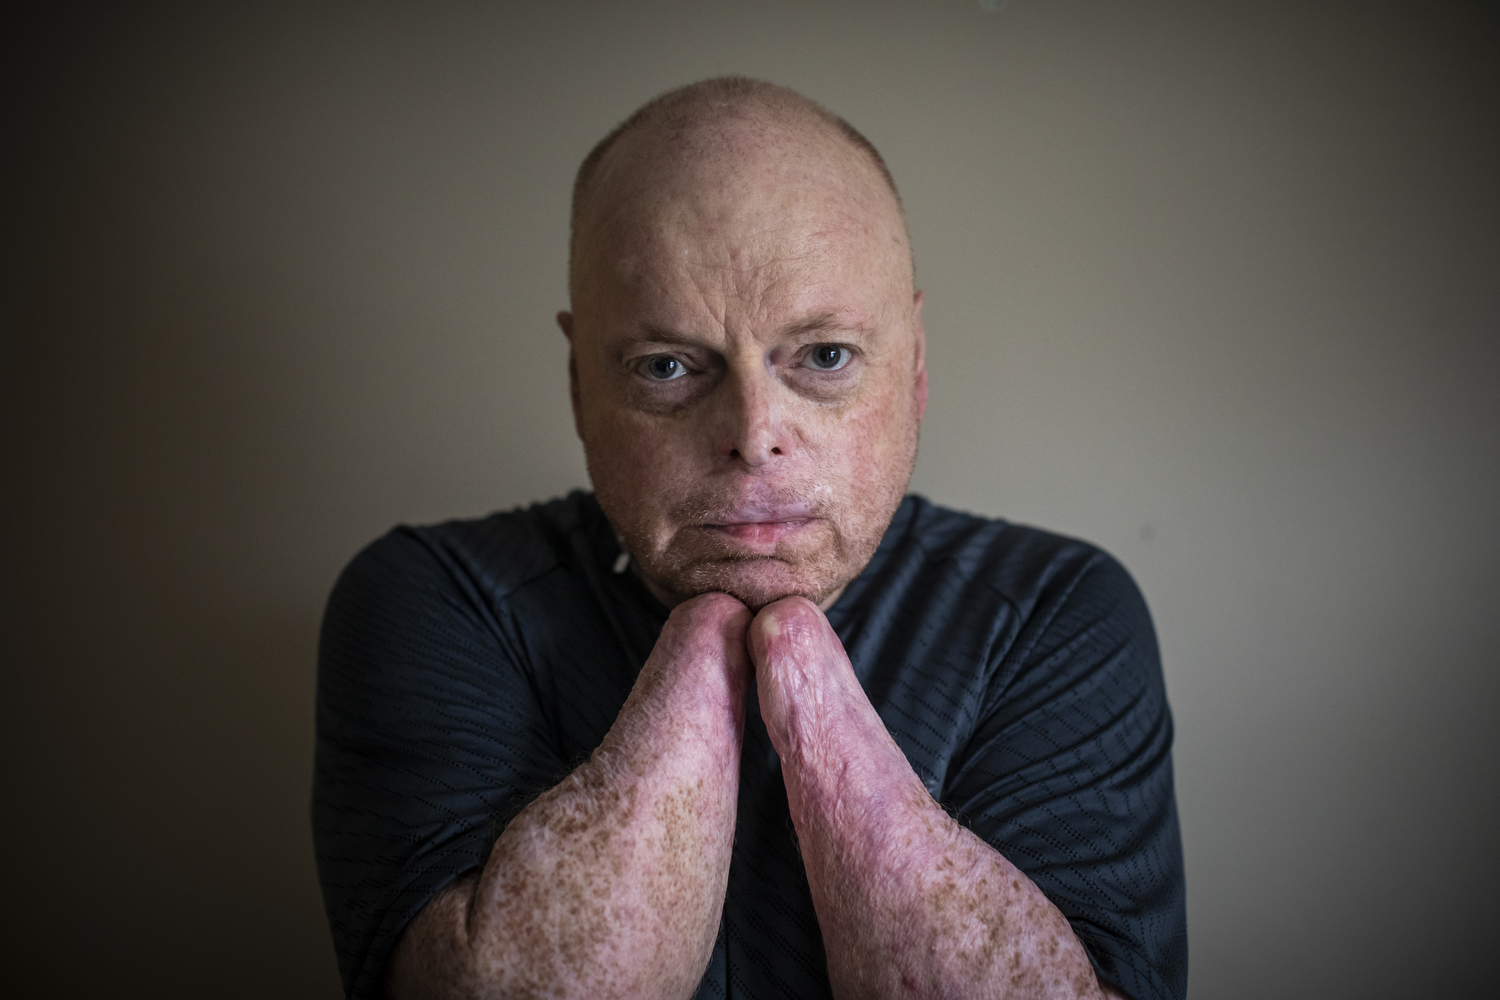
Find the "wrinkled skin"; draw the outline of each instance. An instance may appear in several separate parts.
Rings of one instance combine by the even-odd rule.
[[[810,127],[776,131],[752,118],[721,127],[708,151],[628,136],[605,162],[596,191],[581,216],[583,259],[574,288],[574,312],[558,315],[571,346],[570,380],[575,418],[598,499],[647,586],[668,606],[695,594],[719,589],[755,608],[792,593],[827,606],[873,554],[910,480],[926,393],[921,298],[912,291],[909,253],[899,207],[872,164],[841,141]]]

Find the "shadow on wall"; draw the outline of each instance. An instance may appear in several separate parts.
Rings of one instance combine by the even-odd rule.
[[[13,893],[28,903],[9,912],[9,937],[39,942],[12,971],[9,987],[37,996],[136,995],[127,983],[159,997],[334,997],[340,991],[317,890],[307,817],[315,611],[293,616],[269,610],[217,608],[186,589],[157,591],[149,601],[123,596],[116,616],[79,623],[71,604],[22,608],[31,620],[20,634],[31,639],[27,702],[67,706],[67,710],[18,720],[9,728],[17,759],[32,762],[12,781],[11,802],[26,802],[29,822],[9,846],[15,857],[40,860],[11,871]],[[109,574],[98,582],[129,595],[132,580]]]
[[[330,570],[296,571],[300,491],[292,484],[295,442],[277,411],[288,380],[268,370],[236,304],[176,286],[150,253],[119,238],[105,203],[51,216],[20,320],[29,337],[7,347],[10,386],[4,395],[9,465],[18,477],[7,488],[7,769],[12,905],[6,911],[6,939],[24,944],[6,979],[18,996],[335,997],[340,991],[316,882],[308,817],[316,635]]]
[[[6,746],[9,801],[25,804],[4,827],[17,905],[6,909],[4,933],[22,955],[6,982],[49,996],[334,997],[341,993],[316,878],[308,812],[317,626],[329,587],[354,551],[400,519],[425,520],[561,491],[584,481],[567,414],[562,341],[547,316],[506,309],[502,290],[476,298],[448,294],[454,268],[414,277],[386,251],[425,245],[432,205],[403,206],[398,196],[348,190],[351,162],[423,171],[394,157],[372,157],[348,135],[324,141],[352,104],[327,74],[328,53],[273,17],[154,11],[55,22],[24,61],[18,147],[25,149],[20,257],[0,395],[7,444],[4,631],[9,641]],[[511,261],[472,247],[450,247],[489,286],[495,273],[535,285],[553,274],[550,308],[564,304],[565,182],[539,210],[553,230],[551,242],[526,237],[527,210],[500,200],[489,209],[508,226],[463,224],[477,241],[517,241]],[[300,78],[266,56],[264,30],[302,68]],[[299,118],[313,92],[324,95],[323,117]],[[498,474],[525,468],[520,482],[496,490]],[[473,207],[477,194],[437,192]],[[445,311],[457,299],[470,311],[460,319]]]

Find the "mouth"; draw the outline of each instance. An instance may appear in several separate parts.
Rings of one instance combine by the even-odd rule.
[[[700,523],[702,529],[721,538],[732,540],[765,555],[771,555],[777,543],[808,528],[818,520],[810,504],[744,505],[730,510],[715,512]]]

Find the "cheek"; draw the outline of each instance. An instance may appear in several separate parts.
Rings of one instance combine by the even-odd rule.
[[[647,507],[677,494],[683,485],[696,480],[693,443],[685,439],[681,428],[620,409],[602,410],[589,415],[584,442],[589,468],[596,489]]]
[[[861,495],[883,492],[892,483],[908,476],[914,424],[911,399],[896,392],[884,392],[858,406],[811,422],[812,432],[807,436],[819,469],[838,472],[848,488]]]

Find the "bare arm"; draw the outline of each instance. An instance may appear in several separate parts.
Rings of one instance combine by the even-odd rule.
[[[1119,996],[1101,988],[1082,946],[1064,917],[1029,879],[990,846],[950,818],[931,798],[863,692],[837,636],[814,604],[791,597],[764,608],[749,629],[762,713],[781,762],[791,811],[825,945],[834,994],[842,998],[944,997],[1005,998]]]
[[[392,998],[498,997],[689,997],[700,981],[714,942],[725,893],[734,825],[745,688],[750,672],[743,639],[751,614],[737,599],[713,593],[682,604],[672,614],[615,723],[590,760],[528,806],[505,828],[479,876],[454,885],[426,906],[402,936],[387,968],[387,992]]]

